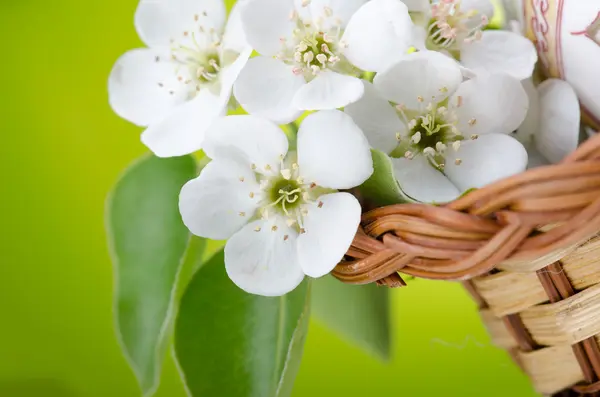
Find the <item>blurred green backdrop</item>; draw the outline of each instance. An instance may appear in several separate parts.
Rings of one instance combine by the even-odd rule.
[[[125,51],[140,45],[133,26],[133,14],[138,0],[1,0],[0,5],[0,41],[2,53],[0,68],[2,227],[0,258],[0,397],[139,397],[135,380],[122,356],[113,333],[111,307],[112,273],[105,243],[103,213],[105,196],[123,168],[146,150],[139,141],[139,129],[114,115],[107,104],[106,81],[113,62]],[[313,321],[294,396],[442,396],[534,396],[528,382],[504,352],[491,346],[472,303],[457,284],[415,281],[406,289],[394,292],[394,354],[391,363],[380,363]],[[168,359],[158,397],[181,397],[185,395],[172,362]]]

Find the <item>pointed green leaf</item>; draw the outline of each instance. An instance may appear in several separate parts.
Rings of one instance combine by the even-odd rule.
[[[144,395],[152,395],[158,385],[161,365],[164,354],[164,343],[171,319],[177,278],[191,236],[182,222],[178,208],[178,198],[181,187],[196,175],[196,164],[191,156],[163,159],[152,156],[146,156],[132,165],[123,175],[116,185],[108,200],[106,218],[109,245],[115,273],[115,318],[117,333],[122,348],[137,378]]]
[[[327,276],[313,281],[312,306],[313,313],[317,320],[332,330],[337,332],[350,342],[354,343],[366,350],[386,360],[390,358],[390,337],[391,333],[390,306],[390,289],[373,284],[356,286],[342,283],[331,276]]]
[[[393,165],[391,160],[387,154],[375,149],[371,149],[374,169],[372,176],[359,187],[360,195],[368,204],[371,207],[390,205],[407,202],[407,198],[401,189],[394,175]]]
[[[225,271],[223,251],[216,255],[195,274],[182,298],[175,326],[174,353],[190,396],[195,397],[213,396],[226,397],[289,397],[300,363],[308,324],[310,305],[308,281],[303,282],[296,290],[283,297],[268,298],[249,294],[241,290],[230,281]]]

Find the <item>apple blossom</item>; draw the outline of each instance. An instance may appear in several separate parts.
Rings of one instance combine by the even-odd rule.
[[[353,188],[364,182],[374,172],[368,143],[362,132],[348,115],[336,110],[328,110],[309,115],[299,128],[296,151],[288,151],[288,141],[283,131],[270,121],[256,116],[230,116],[216,121],[208,132],[204,150],[213,159],[202,171],[199,177],[189,182],[183,187],[180,197],[180,209],[184,223],[196,235],[213,239],[228,239],[225,249],[225,264],[228,275],[239,287],[248,292],[268,296],[282,295],[294,289],[305,276],[320,277],[330,272],[343,257],[355,236],[361,217],[361,207],[356,198],[350,194],[333,190]]]

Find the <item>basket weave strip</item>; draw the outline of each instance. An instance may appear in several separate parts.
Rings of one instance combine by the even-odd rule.
[[[480,307],[480,313],[494,344],[509,351],[519,365],[529,376],[536,390],[544,394],[562,393],[555,395],[600,395],[600,290],[600,235],[572,252],[563,259],[533,273],[515,273],[504,271],[479,277],[464,283]],[[563,390],[569,388],[570,392],[565,394]]]
[[[465,280],[486,274],[496,267],[508,270],[532,271],[541,269],[562,258],[600,230],[600,134],[586,142],[560,164],[537,168],[474,191],[444,206],[421,204],[400,204],[375,209],[363,215],[361,226],[344,260],[336,266],[332,274],[345,283],[362,284],[374,282],[390,286],[404,286],[398,272],[424,278],[451,280]]]
[[[461,280],[480,308],[481,317],[496,345],[506,350],[520,367],[528,374],[536,390],[546,395],[563,396],[600,396],[600,215],[600,134],[584,144],[560,164],[532,170],[485,187],[444,206],[417,204],[401,204],[375,209],[364,214],[361,224],[352,245],[344,259],[333,271],[334,276],[346,283],[363,284],[372,282],[393,287],[405,286],[400,273],[429,279]]]

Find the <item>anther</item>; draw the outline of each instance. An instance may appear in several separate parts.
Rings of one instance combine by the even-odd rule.
[[[251,164],[251,168],[252,170],[256,170],[257,168],[256,164],[252,163],[254,164]]]
[[[240,177],[239,180],[240,182],[244,182],[245,180],[245,178],[244,177]]]
[[[324,204],[322,201],[319,201],[318,206],[318,208],[322,208]]]
[[[259,227],[257,227],[253,230],[256,232],[260,232],[261,230],[261,228]]]
[[[456,164],[454,165],[458,165],[457,166],[462,164],[462,160],[460,159],[456,159],[454,163]]]
[[[478,134],[472,134],[470,137],[471,140],[477,140],[479,136]]]
[[[312,182],[314,183],[312,183],[308,186],[312,189],[316,187],[317,186],[316,183]]]
[[[303,228],[300,228],[300,234],[305,234],[306,232],[307,231]]]
[[[275,225],[273,226],[272,226],[271,230],[273,231],[277,231],[278,229],[279,228]]]
[[[289,235],[284,235],[283,240],[286,241],[289,239]]]
[[[254,198],[255,196],[254,192],[250,192],[249,195],[250,198]]]
[[[244,212],[239,212],[239,216],[244,217],[246,216],[246,213]]]
[[[469,126],[474,126],[476,123],[477,122],[476,118],[471,118],[468,122]]]

